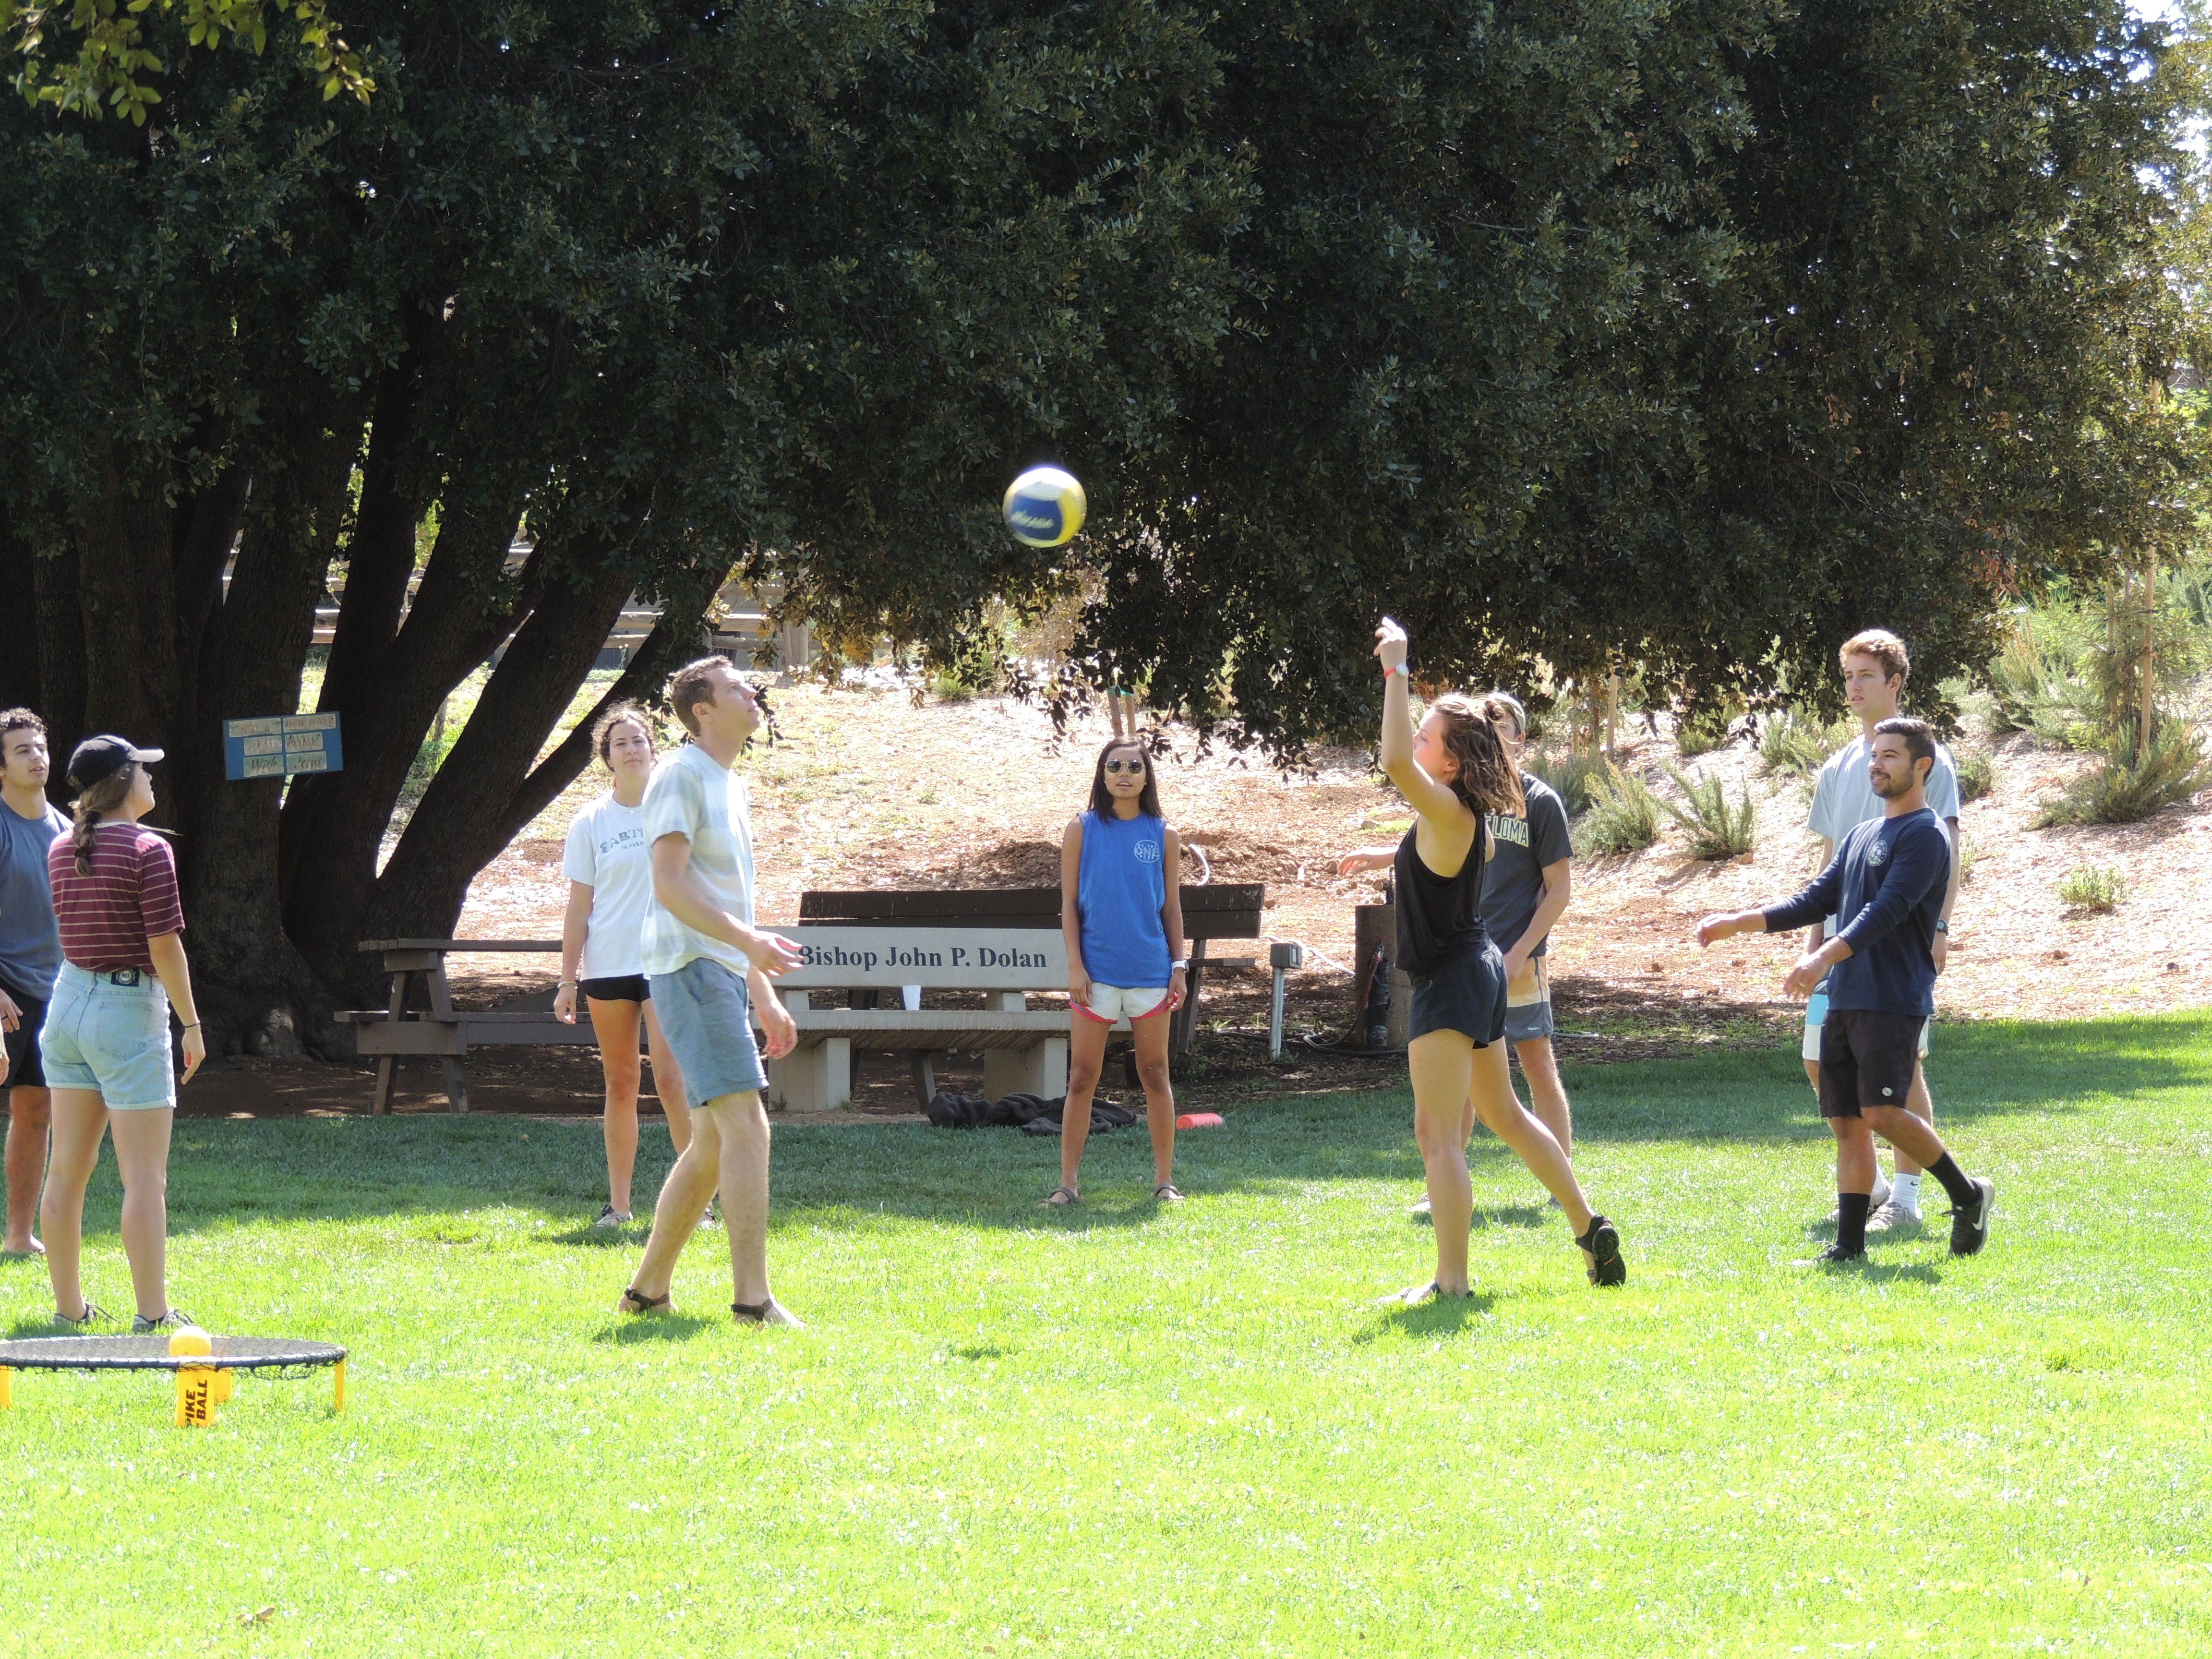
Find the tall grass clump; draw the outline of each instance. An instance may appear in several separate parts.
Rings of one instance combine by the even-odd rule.
[[[1954,751],[1953,758],[1962,805],[1985,797],[1994,787],[1994,764],[1992,757],[1986,750]]]
[[[2208,762],[2196,726],[2178,719],[2168,719],[2147,746],[2138,744],[2131,729],[2106,748],[2096,764],[2039,812],[2032,823],[2036,829],[2069,823],[2118,823],[2137,822],[2212,786],[2212,762]]]
[[[1823,763],[1854,735],[1852,721],[1825,722],[1803,705],[1794,704],[1769,714],[1761,721],[1759,742],[1760,767],[1767,775],[1804,775],[1816,773]]]
[[[2058,881],[2057,891],[2063,902],[2071,908],[2099,914],[2112,912],[2126,897],[2126,884],[2124,872],[2117,867],[2084,863],[2070,870]]]
[[[1705,710],[1678,719],[1674,738],[1678,752],[1686,760],[1728,746],[1731,740],[1731,718],[1726,710]]]
[[[1667,774],[1686,796],[1686,807],[1660,798],[1657,804],[1685,832],[1692,857],[1713,860],[1739,856],[1752,851],[1755,839],[1755,811],[1747,782],[1741,787],[1738,801],[1732,805],[1718,777],[1694,781],[1671,766]]]
[[[1552,788],[1560,797],[1569,817],[1578,817],[1591,805],[1591,780],[1602,775],[1609,763],[1601,754],[1584,751],[1556,757],[1548,753],[1532,750],[1524,755],[1522,765],[1528,775]]]
[[[1589,804],[1587,813],[1571,832],[1577,854],[1632,853],[1650,847],[1659,837],[1661,801],[1641,779],[1607,761],[1586,780]]]

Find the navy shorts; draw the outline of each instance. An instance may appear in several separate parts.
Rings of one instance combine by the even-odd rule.
[[[1411,975],[1413,993],[1409,1040],[1440,1030],[1453,1030],[1468,1038],[1477,1047],[1486,1047],[1504,1038],[1507,1013],[1507,989],[1501,956],[1494,944],[1486,940],[1479,950],[1442,964],[1430,973]]]
[[[672,973],[652,975],[652,988],[663,1035],[683,1075],[688,1105],[695,1110],[721,1097],[763,1091],[768,1082],[752,1028],[746,979],[720,961],[696,957]]]
[[[0,1089],[47,1087],[42,1064],[40,1036],[49,1004],[9,986],[0,986],[15,1004],[21,1014],[16,1028],[4,1034],[4,1081]]]

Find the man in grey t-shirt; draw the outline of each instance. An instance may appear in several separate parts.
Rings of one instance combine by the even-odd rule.
[[[0,711],[0,1036],[4,1037],[4,1090],[9,1112],[5,1155],[6,1208],[5,1254],[43,1253],[32,1229],[46,1156],[51,1098],[40,1062],[40,1032],[63,957],[48,877],[47,852],[53,840],[69,831],[69,821],[48,803],[43,792],[51,769],[45,725],[33,711],[20,708]]]
[[[1850,830],[1884,814],[1885,804],[1873,788],[1869,763],[1873,731],[1879,723],[1895,715],[1910,670],[1909,653],[1901,639],[1885,629],[1868,629],[1846,641],[1838,653],[1847,702],[1863,732],[1825,763],[1816,781],[1808,824],[1823,839],[1823,868]],[[1927,805],[1944,824],[1954,853],[1932,956],[1939,975],[1947,962],[1950,919],[1960,883],[1959,826],[1961,806],[1955,768],[1947,748],[1939,744],[1925,787]],[[1902,1152],[1897,1152],[1895,1181],[1884,1182],[1877,1167],[1869,1234],[1920,1225],[1920,1167]],[[1808,1000],[1802,1056],[1817,1095],[1820,1080],[1820,1046],[1826,1000],[1825,980]],[[1921,1065],[1916,1066],[1906,1109],[1933,1126],[1934,1109]],[[1811,928],[1808,951],[1817,951],[1848,919],[1832,917]],[[1923,1026],[1919,1054],[1928,1053],[1927,1028]]]

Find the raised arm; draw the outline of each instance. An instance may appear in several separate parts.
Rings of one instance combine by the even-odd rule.
[[[1381,769],[1415,811],[1435,828],[1456,835],[1469,811],[1449,787],[1431,778],[1413,758],[1417,736],[1412,718],[1406,661],[1408,642],[1404,629],[1387,617],[1377,626],[1375,653],[1385,673],[1385,695],[1378,760]]]

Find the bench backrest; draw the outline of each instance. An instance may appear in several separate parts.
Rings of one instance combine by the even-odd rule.
[[[1060,929],[1061,898],[1058,886],[996,890],[828,890],[805,892],[801,896],[800,922],[815,926],[920,927]],[[1187,939],[1255,939],[1261,936],[1265,889],[1263,884],[1182,884],[1179,891]]]
[[[1064,939],[1058,927],[1016,929],[918,926],[883,927],[800,927],[769,929],[799,944],[807,953],[805,964],[775,978],[777,987],[800,989],[919,986],[926,989],[1066,990],[1068,966]]]

